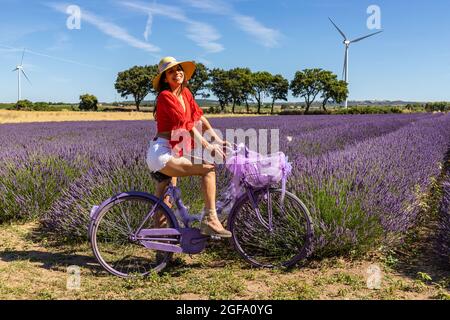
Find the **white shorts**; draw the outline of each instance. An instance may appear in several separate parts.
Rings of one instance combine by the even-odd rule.
[[[149,168],[152,172],[158,171],[165,167],[168,161],[173,158],[171,146],[169,140],[159,137],[157,137],[150,142],[149,147],[147,151],[146,161]]]

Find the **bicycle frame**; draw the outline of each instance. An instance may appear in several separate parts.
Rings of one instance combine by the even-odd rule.
[[[193,222],[199,221],[203,218],[202,214],[189,215],[188,209],[184,204],[181,197],[181,190],[170,181],[163,195],[158,199],[144,218],[136,230],[130,230],[130,240],[134,242],[140,242],[146,247],[150,249],[180,253],[199,253],[204,249],[206,241],[211,237],[201,235],[199,229],[191,226]],[[269,232],[273,232],[272,209],[269,187],[265,187],[267,198],[268,196],[268,222],[263,218],[254,195],[258,191],[262,189],[253,187],[241,177],[241,182],[244,191],[236,197],[230,195],[222,202],[218,202],[216,206],[218,214],[223,214],[223,209],[228,206],[233,202],[232,209],[225,213],[227,217],[241,198],[247,196],[250,201],[259,221]],[[171,211],[177,220],[182,222],[182,226],[175,226],[175,228],[162,228],[144,229],[145,224],[153,217],[158,207],[164,208],[164,199],[168,196],[177,206],[177,210]],[[94,206],[91,212],[91,219],[94,219],[95,213],[99,207]]]
[[[159,198],[157,203],[152,208],[150,212],[146,216],[139,227],[134,234],[139,234],[145,224],[154,214],[157,207],[163,202],[167,195],[177,204],[178,210],[173,211],[176,217],[182,221],[184,228],[190,228],[193,221],[201,221],[202,217],[202,214],[190,215],[187,208],[184,204],[181,197],[181,191],[176,185],[175,187],[170,181],[167,189],[163,195]],[[260,189],[253,187],[243,180],[242,182],[245,189],[245,193],[249,198],[256,213],[257,217],[261,224],[271,232],[273,231],[273,222],[272,205],[269,191],[269,187],[264,188],[268,197],[268,222],[265,221],[260,212],[257,201],[254,196],[255,192]],[[233,201],[233,206],[237,202],[237,198],[227,197],[223,203],[217,203],[217,213],[222,213],[223,209]],[[228,215],[229,211],[225,214]]]
[[[181,190],[170,181],[164,194],[159,198],[157,203],[153,207],[151,211],[147,215],[137,230],[135,234],[139,234],[146,222],[154,215],[156,207],[162,203],[167,196],[174,201],[178,209],[174,211],[175,216],[182,222],[185,228],[190,228],[193,221],[200,221],[204,217],[200,214],[192,215],[188,214],[188,209],[184,204],[181,198]],[[257,217],[261,224],[271,232],[273,231],[273,222],[272,205],[269,190],[269,186],[265,187],[268,200],[268,222],[265,221],[260,212],[257,201],[254,196],[255,191],[261,188],[255,188],[248,183],[245,179],[241,178],[241,184],[243,185],[245,192],[239,196],[241,196],[246,193],[252,204],[254,210],[255,210]],[[233,201],[233,207],[239,197],[233,198],[235,197],[228,196],[223,203],[217,203],[216,207],[218,214],[222,213],[223,209]],[[248,153],[248,148],[244,145],[244,149],[246,156]],[[237,152],[237,150],[232,149],[232,152]],[[226,215],[230,214],[227,211]]]
[[[264,182],[255,182],[246,170],[238,171],[229,166],[234,178],[227,187],[223,198],[216,203],[217,212],[222,223],[222,217],[227,217],[228,228],[232,233],[231,243],[243,258],[252,265],[259,267],[291,266],[308,255],[308,250],[313,232],[310,214],[304,204],[293,194],[285,190],[285,184],[281,190],[268,183]],[[171,253],[199,254],[205,249],[207,240],[215,237],[202,235],[200,229],[192,226],[193,222],[199,222],[203,219],[203,214],[189,214],[188,208],[183,204],[181,190],[170,181],[160,198],[148,193],[136,191],[124,192],[117,194],[103,202],[98,206],[93,206],[90,214],[89,237],[94,254],[101,265],[113,274],[125,277],[129,276],[129,271],[123,272],[114,265],[125,258],[124,267],[128,268],[126,257],[117,261],[112,260],[113,265],[103,257],[103,248],[98,246],[99,235],[104,227],[109,228],[108,221],[102,222],[106,214],[114,218],[113,213],[123,222],[120,237],[128,238],[127,245],[131,243],[138,246],[142,249],[156,250],[156,261],[157,265],[154,270],[160,271],[172,257]],[[291,204],[305,221],[305,237],[304,242],[295,243],[296,247],[284,246],[284,227],[289,221],[283,218],[290,207],[286,207],[284,200],[285,193]],[[247,234],[253,230],[251,226],[255,226],[257,240],[262,239],[261,245],[266,245],[264,240],[268,236],[269,247],[261,247],[262,256],[254,252],[255,243],[252,238],[246,240]],[[140,209],[136,212],[127,210],[128,201],[136,201],[144,205],[146,209]],[[161,213],[166,225],[158,227],[153,221]],[[271,253],[272,244],[284,250],[275,252],[276,256]],[[165,202],[166,196],[175,207],[169,207]],[[252,224],[247,229],[247,217],[249,213]],[[276,219],[278,211],[281,210],[281,220]],[[275,194],[282,194],[280,202]],[[108,213],[113,208],[120,211]],[[246,158],[254,158],[252,154],[248,157],[246,149]],[[120,204],[124,202],[125,208]],[[136,272],[141,273],[140,269]]]

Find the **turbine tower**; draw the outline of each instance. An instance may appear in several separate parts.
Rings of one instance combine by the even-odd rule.
[[[21,99],[21,73],[23,74],[30,84],[31,84],[31,82],[25,72],[23,66],[23,62],[25,50],[24,48],[20,65],[16,66],[17,67],[13,70],[12,70],[13,72],[17,71],[18,83],[18,101],[22,100]]]
[[[348,69],[349,62],[348,64],[349,56],[348,52],[349,50],[350,44],[358,42],[366,38],[373,36],[382,32],[384,31],[379,31],[359,38],[352,40],[348,40],[348,39],[341,29],[335,24],[331,18],[329,18],[330,21],[342,36],[344,39],[343,44],[344,42],[345,48],[344,66],[343,69],[343,80],[348,83]],[[348,106],[348,97],[345,101],[345,108],[349,107]]]

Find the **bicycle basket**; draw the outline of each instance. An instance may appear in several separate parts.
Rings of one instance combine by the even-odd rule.
[[[278,152],[268,155],[262,155],[256,152],[249,150],[244,154],[239,153],[227,159],[227,167],[233,174],[235,178],[243,179],[253,187],[263,187],[283,182],[283,186],[284,188],[285,181],[292,168],[290,163],[288,161],[288,157],[282,152]]]

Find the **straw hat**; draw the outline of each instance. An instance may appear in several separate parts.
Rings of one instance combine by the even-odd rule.
[[[175,58],[171,57],[166,57],[160,60],[158,67],[158,74],[153,80],[153,87],[155,91],[159,91],[159,82],[161,77],[164,72],[165,71],[177,65],[181,65],[183,69],[185,75],[185,79],[186,81],[190,79],[194,73],[196,67],[193,61],[184,61],[178,62]]]

